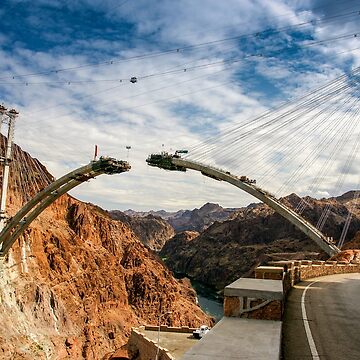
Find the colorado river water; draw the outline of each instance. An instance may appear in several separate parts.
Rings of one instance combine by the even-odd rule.
[[[223,297],[217,293],[215,289],[212,288],[190,278],[185,274],[173,272],[175,278],[180,279],[186,277],[190,279],[192,287],[196,290],[198,301],[198,303],[202,310],[214,318],[217,323],[223,316]]]
[[[196,290],[199,304],[203,311],[215,318],[216,322],[220,320],[223,316],[223,299],[215,290],[193,280],[191,280],[191,283],[195,290]]]

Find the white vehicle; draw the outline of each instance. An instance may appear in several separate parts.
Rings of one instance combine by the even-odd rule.
[[[204,325],[203,325],[201,326],[200,327],[200,328],[195,330],[194,332],[193,330],[193,337],[197,339],[200,339],[211,330],[210,329],[208,326]]]

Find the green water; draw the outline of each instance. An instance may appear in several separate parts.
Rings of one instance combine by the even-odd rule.
[[[199,304],[203,311],[215,318],[216,322],[220,320],[223,316],[223,298],[213,289],[206,286],[205,285],[191,279],[191,283],[195,290],[196,290]]]
[[[216,322],[220,320],[223,316],[223,297],[218,294],[216,290],[200,282],[194,280],[190,278],[185,274],[178,273],[174,273],[174,276],[179,279],[186,277],[190,279],[192,287],[196,290],[198,301],[198,303],[202,310],[211,316],[214,317]]]

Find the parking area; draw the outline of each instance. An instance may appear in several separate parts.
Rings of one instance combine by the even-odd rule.
[[[199,342],[199,340],[193,338],[192,333],[170,332],[164,331],[160,331],[160,339],[159,343],[161,347],[168,349],[171,355],[176,359],[180,359],[187,350]],[[139,329],[146,337],[152,340],[157,343],[158,336],[158,332],[155,330],[147,330]]]

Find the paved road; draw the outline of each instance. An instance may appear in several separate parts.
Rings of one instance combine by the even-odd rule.
[[[341,274],[328,276],[306,281],[298,284],[291,290],[287,303],[283,327],[283,359],[288,360],[306,359],[347,360],[360,360],[360,274]]]

